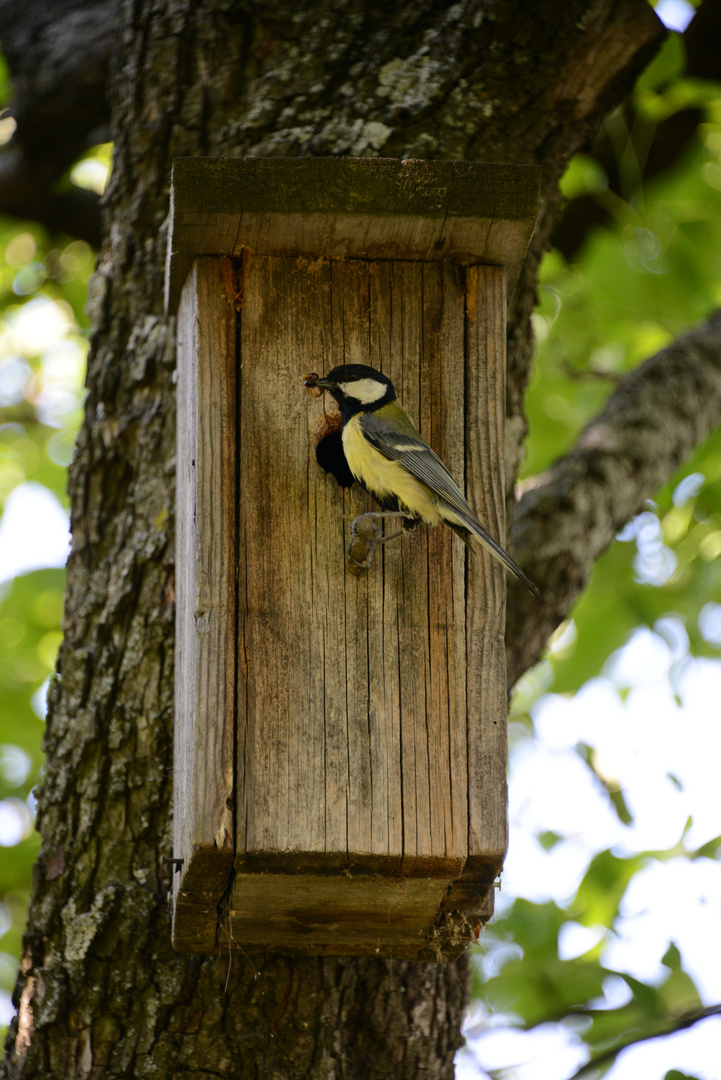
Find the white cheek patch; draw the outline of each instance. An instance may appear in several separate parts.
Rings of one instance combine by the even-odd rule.
[[[381,399],[386,393],[387,389],[386,385],[372,378],[365,378],[339,384],[339,388],[346,397],[355,399],[364,404],[371,404]]]

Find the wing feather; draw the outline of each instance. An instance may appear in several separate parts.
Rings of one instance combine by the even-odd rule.
[[[390,460],[400,461],[408,471],[461,514],[475,518],[464,497],[444,464],[409,423],[402,432],[394,429],[376,413],[367,413],[360,416],[361,428],[367,440],[381,453]]]
[[[485,547],[525,584],[536,597],[541,598],[538,589],[503,548],[487,531],[474,515],[464,497],[444,464],[421,437],[399,406],[393,413],[393,426],[384,420],[381,411],[361,414],[359,418],[362,433],[369,443],[389,460],[398,461],[414,476],[438,496],[461,520],[455,523],[447,518],[447,523],[468,543],[467,537],[463,533],[462,521],[481,543]]]

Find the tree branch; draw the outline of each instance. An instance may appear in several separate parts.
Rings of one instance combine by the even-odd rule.
[[[579,1080],[591,1070],[595,1070],[600,1066],[614,1061],[622,1051],[633,1045],[656,1038],[663,1037],[688,1028],[705,1019],[721,1014],[721,1004],[697,1009],[684,1013],[677,1017],[666,1019],[658,1031],[643,1032],[630,1036],[618,1045],[593,1056],[571,1076],[568,1080]]]
[[[616,389],[601,412],[582,432],[576,446],[529,486],[515,508],[511,529],[513,549],[525,570],[541,586],[544,599],[541,613],[513,588],[510,593],[507,630],[509,686],[540,657],[550,634],[564,619],[590,579],[595,558],[611,543],[620,527],[642,509],[644,502],[672,477],[682,462],[721,422],[721,312],[714,313],[705,323],[689,332],[637,368]]]
[[[109,139],[108,69],[117,16],[117,0],[65,0],[60,6],[56,0],[36,0],[31,4],[18,5],[14,0],[0,0],[0,43],[12,77],[13,97],[9,110],[18,122],[15,135],[0,157],[0,212],[40,222],[52,231],[63,231],[99,246],[101,236],[99,200],[95,193],[62,189],[58,184],[72,163],[91,146]]]
[[[94,192],[74,186],[64,190],[55,188],[60,176],[54,161],[30,162],[19,148],[15,146],[0,155],[0,213],[37,222],[53,233],[62,232],[83,240],[97,249],[101,241],[101,213],[99,196]]]
[[[633,158],[638,164],[638,172],[622,168],[618,147],[605,125],[594,142],[591,152],[606,173],[610,190],[626,201],[650,180],[677,164],[692,144],[704,111],[696,107],[684,108],[657,123],[639,115],[628,101],[622,108],[628,131],[628,142],[633,148]],[[721,78],[721,57],[717,45],[721,31],[721,4],[704,3],[696,13],[683,34],[683,40],[686,57],[685,77],[717,81]],[[608,209],[592,194],[574,199],[568,203],[553,231],[552,242],[570,262],[584,243],[587,235],[593,227],[606,224],[609,218]]]

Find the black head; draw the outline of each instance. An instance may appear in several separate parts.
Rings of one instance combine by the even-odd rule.
[[[395,399],[396,395],[393,385],[387,376],[367,365],[357,364],[335,366],[328,375],[318,380],[317,385],[330,392],[338,403],[341,413],[345,417],[361,411],[373,411]]]

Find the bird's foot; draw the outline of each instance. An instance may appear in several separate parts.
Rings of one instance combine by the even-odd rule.
[[[377,523],[377,519],[390,518],[407,518],[404,513],[396,511],[384,511],[382,512],[368,512],[355,518],[350,527],[351,539],[346,550],[347,565],[350,572],[358,576],[371,565],[374,551],[376,547],[395,537],[403,534],[404,529],[384,536],[381,528]]]

